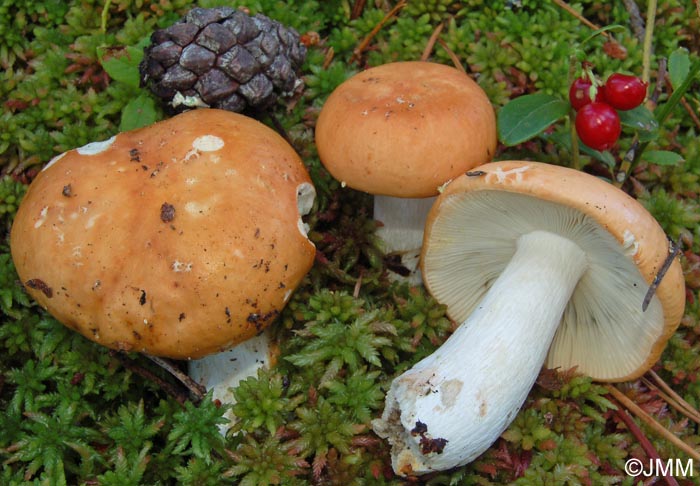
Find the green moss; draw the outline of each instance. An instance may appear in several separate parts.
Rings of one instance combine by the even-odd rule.
[[[420,59],[439,25],[443,28],[428,60],[453,64],[453,54],[484,89],[497,109],[518,95],[537,92],[566,96],[571,61],[589,60],[602,78],[613,71],[640,73],[642,51],[623,3],[582,0],[568,4],[599,26],[620,25],[611,33],[627,52],[621,59],[605,53],[605,36],[590,37],[593,31],[553,2],[413,0],[379,28],[394,2],[368,2],[356,18],[350,18],[355,1],[209,0],[98,0],[30,2],[0,1],[0,172],[0,431],[0,484],[231,484],[258,485],[407,484],[391,472],[388,444],[374,436],[369,423],[380,414],[391,379],[440,346],[455,325],[424,289],[392,283],[372,214],[372,197],[343,187],[323,169],[313,143],[313,124],[324,101],[334,88],[359,70],[388,61]],[[285,310],[276,329],[283,346],[278,366],[247,379],[235,390],[237,423],[225,438],[217,428],[227,408],[206,397],[198,406],[186,399],[177,382],[144,357],[113,353],[66,329],[31,302],[20,285],[9,252],[7,233],[28,181],[44,163],[61,152],[117,133],[127,103],[146,92],[107,77],[98,55],[101,49],[138,45],[157,28],[169,26],[194,5],[232,5],[259,12],[290,25],[313,41],[304,67],[306,90],[289,105],[277,104],[274,112],[308,167],[319,196],[307,221],[319,257]],[[470,465],[416,480],[416,484],[444,485],[634,484],[623,472],[624,460],[641,453],[636,440],[619,421],[603,386],[569,372],[544,371],[518,417],[495,445]],[[663,122],[652,148],[680,152],[685,162],[674,166],[637,165],[629,186],[673,239],[684,236],[684,266],[690,299],[682,324],[655,369],[691,404],[700,405],[697,242],[700,235],[697,199],[700,170],[698,127],[687,111],[679,107]],[[681,45],[689,49],[691,60],[696,59],[700,22],[693,8],[679,9],[674,1],[659,1],[651,69]],[[631,388],[638,399],[688,443],[699,443],[698,434],[674,411],[665,409],[636,382]],[[496,153],[567,165],[568,150],[547,139]],[[678,453],[673,446],[646,431],[664,458]],[[685,96],[691,110],[700,107],[697,82]],[[361,53],[357,47],[375,29],[375,35]],[[631,146],[629,132],[619,149]],[[592,158],[586,168],[601,171]]]

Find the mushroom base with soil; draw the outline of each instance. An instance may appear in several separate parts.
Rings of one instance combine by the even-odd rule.
[[[521,236],[517,241],[515,254],[473,313],[437,351],[394,380],[386,398],[386,406],[381,418],[373,422],[374,431],[392,444],[392,466],[398,474],[421,474],[466,464],[484,452],[499,436],[514,418],[525,400],[545,360],[549,348],[570,297],[588,265],[586,254],[571,240],[553,233],[536,230]]]

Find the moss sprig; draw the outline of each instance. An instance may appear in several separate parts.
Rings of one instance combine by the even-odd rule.
[[[266,431],[271,436],[284,424],[289,415],[304,399],[298,387],[290,387],[283,376],[277,371],[265,369],[260,369],[256,376],[249,377],[242,381],[234,391],[235,403],[232,409],[235,420],[232,426],[232,432],[244,431],[250,433],[262,430]]]

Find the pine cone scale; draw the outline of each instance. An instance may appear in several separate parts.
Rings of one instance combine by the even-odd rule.
[[[179,62],[182,67],[198,75],[202,75],[208,71],[212,67],[213,67],[216,60],[216,55],[211,51],[196,44],[191,44],[184,48],[180,57]]]

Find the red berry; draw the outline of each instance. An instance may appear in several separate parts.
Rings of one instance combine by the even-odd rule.
[[[620,110],[628,110],[638,107],[644,100],[647,93],[647,84],[643,82],[637,77],[618,73],[614,73],[607,78],[605,85],[606,102],[610,104],[613,108]]]
[[[575,119],[575,125],[577,133],[584,144],[593,149],[601,151],[606,150],[612,147],[618,139],[621,132],[621,125],[619,116],[616,111],[606,103],[594,102],[586,105],[579,110]]]
[[[590,93],[592,82],[586,78],[576,78],[569,89],[569,99],[573,109],[577,111],[584,106],[591,103]],[[604,90],[602,86],[598,86],[594,101],[600,102],[604,101]]]

